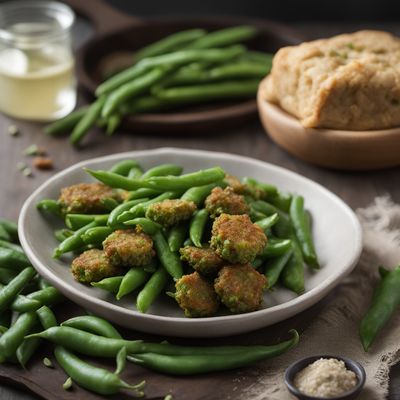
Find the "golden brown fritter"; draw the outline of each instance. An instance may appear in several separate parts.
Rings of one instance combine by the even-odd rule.
[[[267,242],[267,238],[264,232],[259,226],[252,223],[248,215],[233,215],[223,214],[214,220],[212,229],[211,246],[220,257],[232,263],[236,263],[245,264],[253,261],[258,254],[262,252]]]
[[[246,185],[242,183],[241,182],[238,178],[232,175],[226,174],[224,180],[224,181],[228,186],[232,188],[235,193],[240,194],[245,194]]]
[[[104,252],[113,265],[119,265],[128,267],[139,266],[143,266],[149,264],[155,254],[153,247],[153,241],[151,237],[145,233],[129,229],[131,230],[117,230],[107,237],[103,243]]]
[[[177,281],[175,285],[176,289],[175,298],[180,307],[184,310],[185,316],[190,317],[206,317],[214,315],[217,311],[219,307],[219,299],[212,284],[196,272],[189,275],[185,275]]]
[[[178,199],[173,199],[171,200],[164,200],[160,202],[150,205],[147,209],[146,213],[146,217],[164,226],[172,226],[180,223],[183,221],[190,219],[197,208],[194,202]]]
[[[63,214],[72,213],[99,213],[108,211],[107,207],[102,204],[102,200],[109,198],[117,201],[121,201],[121,194],[116,190],[101,183],[81,183],[75,185],[69,186],[61,189],[61,193],[57,203],[59,203]]]
[[[77,281],[85,283],[96,282],[108,277],[120,275],[123,271],[120,267],[112,265],[110,261],[102,250],[96,249],[92,249],[84,252],[74,259],[71,266],[71,271],[74,277]]]
[[[217,187],[213,189],[210,195],[206,198],[205,202],[205,206],[212,219],[223,213],[237,215],[241,214],[245,214],[249,211],[249,207],[242,195],[236,194],[232,188],[228,186],[224,189]]]
[[[185,261],[194,269],[202,275],[206,277],[211,278],[215,277],[222,266],[224,262],[211,248],[199,248],[192,246],[187,246],[180,249],[181,260]]]
[[[223,267],[220,271],[218,277],[215,281],[214,287],[222,302],[232,313],[241,313],[254,311],[259,309],[263,300],[263,290],[267,283],[266,277],[258,272],[249,264],[237,264]]]

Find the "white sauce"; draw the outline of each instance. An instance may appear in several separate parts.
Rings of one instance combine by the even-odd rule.
[[[357,377],[355,373],[347,369],[343,361],[332,358],[328,359],[320,358],[296,374],[294,381],[294,385],[303,393],[311,396],[324,397],[328,398],[340,395],[354,388],[357,383]]]

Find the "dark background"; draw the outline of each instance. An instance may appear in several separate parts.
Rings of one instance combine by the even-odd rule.
[[[269,18],[283,21],[316,20],[330,20],[375,21],[382,20],[400,21],[400,0],[394,0],[294,0],[196,0],[144,0],[140,1],[134,0],[108,0],[116,7],[132,14],[147,16],[156,15],[169,15],[178,14],[190,16],[203,14],[214,15],[236,15]]]

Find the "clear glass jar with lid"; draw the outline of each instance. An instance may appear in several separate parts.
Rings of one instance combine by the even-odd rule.
[[[66,4],[50,1],[11,1],[0,6],[0,111],[13,117],[34,120],[46,121],[57,119],[66,115],[72,111],[76,103],[76,83],[74,69],[74,60],[72,51],[70,31],[75,18],[73,11]]]

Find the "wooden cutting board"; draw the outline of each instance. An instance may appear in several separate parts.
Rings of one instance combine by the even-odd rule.
[[[145,399],[162,400],[167,394],[171,393],[174,400],[205,400],[239,398],[250,385],[254,384],[259,377],[257,373],[257,365],[230,371],[195,376],[179,377],[159,374],[127,362],[127,366],[121,377],[130,383],[137,383],[146,379]],[[24,387],[47,400],[74,400],[78,399],[97,400],[104,398],[81,388],[74,384],[72,389],[68,391],[61,388],[67,377],[58,365],[53,355],[53,345],[49,342],[44,341],[29,363],[26,370],[16,365],[8,364],[0,364],[0,381]],[[295,328],[301,332],[312,320],[328,302],[332,294],[319,303],[308,310],[290,319],[278,324],[246,334],[232,337],[205,339],[179,339],[156,336],[120,328],[120,332],[125,338],[134,339],[142,339],[148,341],[161,341],[166,339],[172,343],[191,345],[253,344],[274,344],[287,338],[288,329]],[[59,323],[73,316],[86,314],[84,310],[70,301],[66,301],[58,306],[55,311]],[[115,370],[115,361],[108,359],[81,357],[98,366]],[[107,398],[118,400],[133,399],[132,395],[127,391]],[[42,361],[45,356],[52,360],[54,368],[45,367]],[[300,340],[299,345],[305,345]]]

